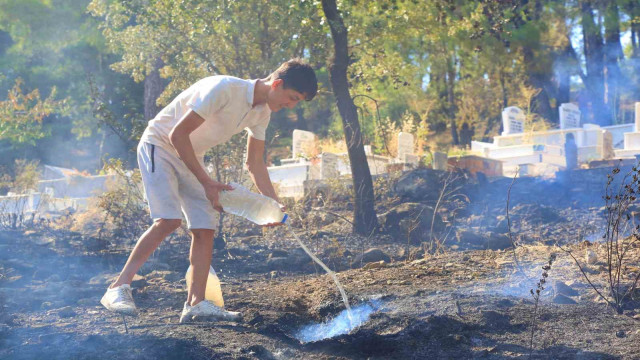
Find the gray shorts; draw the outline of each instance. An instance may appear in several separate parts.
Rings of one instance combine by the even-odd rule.
[[[182,160],[177,157],[175,153],[166,150],[159,146],[143,142],[140,142],[137,149],[137,158],[142,177],[145,195],[150,209],[151,216],[154,221],[158,219],[182,219],[183,213],[189,229],[209,229],[216,230],[218,222],[218,213],[206,197],[204,188]],[[200,162],[204,169],[202,158]]]

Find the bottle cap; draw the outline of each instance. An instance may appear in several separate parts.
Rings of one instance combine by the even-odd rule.
[[[282,223],[284,224],[288,218],[288,214],[285,213],[285,214],[281,222]]]

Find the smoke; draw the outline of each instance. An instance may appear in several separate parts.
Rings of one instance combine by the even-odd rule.
[[[322,323],[314,323],[306,325],[296,332],[294,336],[303,343],[314,342],[350,333],[354,329],[365,323],[373,313],[379,310],[382,304],[380,301],[372,300],[370,302],[361,304],[351,309],[352,318],[350,322],[347,310],[345,309],[334,318]]]

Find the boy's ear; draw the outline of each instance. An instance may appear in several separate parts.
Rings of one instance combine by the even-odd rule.
[[[277,79],[273,81],[271,86],[273,87],[271,88],[275,88],[274,89],[279,87],[283,85],[283,80],[281,79]]]

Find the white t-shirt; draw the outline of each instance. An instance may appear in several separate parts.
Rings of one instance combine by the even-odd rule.
[[[206,151],[212,147],[227,141],[234,135],[246,129],[251,137],[260,140],[265,140],[265,134],[270,118],[271,111],[267,103],[252,107],[255,85],[257,80],[247,80],[229,76],[211,76],[197,82],[181,93],[154,118],[149,123],[142,136],[141,141],[159,146],[176,153],[169,139],[170,132],[182,117],[191,109],[201,116],[205,121],[189,135],[196,155],[201,158]]]

